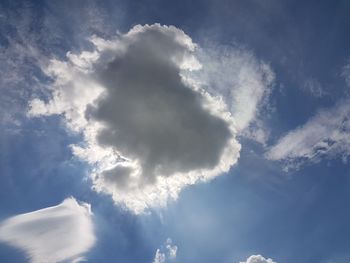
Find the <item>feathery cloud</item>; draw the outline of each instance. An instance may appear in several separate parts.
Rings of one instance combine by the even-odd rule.
[[[285,165],[285,169],[296,169],[306,162],[311,162],[316,163],[325,158],[331,158],[342,157],[343,161],[347,161],[347,159],[350,154],[350,101],[347,99],[340,102],[332,108],[322,110],[303,125],[289,132],[277,141],[278,142],[270,148],[266,154],[267,158],[271,160],[276,160],[283,161]]]

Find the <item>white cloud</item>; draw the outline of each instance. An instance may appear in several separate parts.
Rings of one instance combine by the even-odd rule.
[[[74,154],[92,165],[94,169],[91,175],[95,190],[110,194],[116,203],[121,204],[138,214],[148,208],[165,206],[169,199],[176,199],[183,188],[201,181],[208,181],[227,171],[236,163],[239,156],[240,146],[236,139],[237,130],[261,141],[266,139],[266,132],[259,126],[261,131],[248,132],[249,123],[255,120],[259,113],[256,109],[263,105],[274,77],[272,72],[266,64],[256,61],[253,55],[242,51],[221,53],[215,53],[213,49],[207,51],[209,55],[205,58],[205,50],[199,50],[188,35],[175,27],[156,25],[136,26],[125,34],[119,34],[112,39],[106,40],[95,36],[90,39],[95,48],[93,51],[84,51],[79,54],[68,53],[66,61],[52,60],[48,67],[43,69],[54,81],[52,87],[52,99],[46,103],[38,99],[31,101],[28,116],[43,116],[55,114],[62,114],[69,129],[83,133],[85,144],[71,146]],[[232,92],[227,100],[225,92]],[[201,63],[197,60],[199,55],[202,59]],[[196,73],[204,70],[203,75]],[[198,76],[203,76],[200,82]]]
[[[303,125],[289,132],[284,136],[273,146],[269,150],[266,155],[269,160],[280,160],[285,161],[286,169],[293,168],[297,168],[306,161],[311,162],[318,162],[324,157],[333,158],[341,156],[345,162],[350,154],[350,100],[344,100],[330,109],[320,111],[317,115],[313,117]]]
[[[32,263],[48,263],[59,262],[65,260],[73,260],[73,262],[80,262],[83,258],[79,256],[86,252],[93,246],[95,239],[91,217],[90,205],[85,203],[79,203],[73,198],[68,198],[59,205],[11,217],[0,224],[0,241],[1,241],[25,251]]]
[[[154,258],[153,263],[164,263],[168,260],[172,260],[176,259],[177,252],[178,248],[177,246],[172,244],[172,241],[169,237],[164,245],[166,246],[156,250],[156,253]]]
[[[109,41],[92,36],[91,41],[95,46],[95,50],[90,52],[85,51],[80,54],[67,54],[67,61],[60,61],[53,59],[44,71],[53,78],[52,99],[47,103],[38,99],[31,101],[28,116],[42,116],[62,113],[69,128],[74,131],[84,133],[85,145],[72,145],[73,153],[96,167],[91,175],[94,183],[94,189],[111,194],[115,202],[124,205],[135,213],[139,213],[150,207],[164,206],[169,198],[176,199],[182,188],[200,181],[208,181],[226,171],[238,160],[240,146],[235,137],[234,120],[221,101],[213,97],[202,88],[188,83],[181,74],[184,70],[197,70],[201,67],[193,53],[197,47],[184,32],[172,26],[136,26],[127,33],[118,35]]]
[[[253,255],[249,257],[246,261],[242,262],[239,263],[277,263],[274,261],[270,258],[267,259],[265,258],[261,255]]]

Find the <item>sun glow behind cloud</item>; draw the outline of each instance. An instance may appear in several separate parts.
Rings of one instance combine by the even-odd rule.
[[[94,167],[91,177],[94,183],[94,190],[110,193],[115,202],[124,206],[138,214],[148,208],[165,206],[169,199],[176,199],[183,188],[201,181],[208,181],[228,171],[237,161],[241,147],[236,138],[237,131],[249,127],[249,123],[254,120],[259,103],[265,98],[273,77],[266,65],[255,63],[253,55],[240,57],[242,61],[249,60],[240,72],[237,76],[240,80],[236,80],[231,74],[227,81],[227,90],[231,82],[233,106],[242,98],[254,93],[252,107],[248,112],[242,114],[240,106],[228,107],[220,89],[215,94],[208,87],[216,80],[211,77],[217,73],[210,69],[208,60],[202,65],[198,60],[198,47],[183,31],[172,26],[155,25],[136,26],[125,34],[120,34],[109,40],[96,37],[91,37],[91,42],[95,47],[93,51],[84,51],[79,54],[67,53],[67,61],[52,60],[43,70],[55,81],[52,87],[52,99],[47,103],[35,98],[30,104],[29,116],[42,116],[56,114],[62,114],[69,129],[84,134],[85,144],[71,146],[74,154],[89,163]],[[198,82],[197,72],[204,71],[208,83]],[[222,58],[217,54],[212,57],[212,61],[218,61]],[[214,68],[222,71],[224,67],[214,63]],[[228,60],[239,59],[239,53],[233,55]],[[252,76],[248,84],[244,79],[246,75]],[[223,90],[225,85],[217,81]]]

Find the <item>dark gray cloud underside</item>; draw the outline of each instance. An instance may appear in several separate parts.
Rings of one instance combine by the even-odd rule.
[[[87,116],[103,123],[107,126],[98,134],[98,141],[101,145],[114,147],[126,157],[139,160],[143,169],[143,175],[145,182],[154,180],[155,174],[168,176],[176,172],[188,172],[192,170],[215,167],[220,159],[223,150],[227,142],[232,135],[227,123],[222,119],[210,113],[203,105],[204,101],[202,95],[187,87],[181,79],[179,66],[175,61],[183,56],[183,48],[172,37],[157,31],[140,34],[137,39],[130,44],[125,53],[114,58],[99,74],[99,78],[106,91],[99,99],[96,105],[88,107]]]

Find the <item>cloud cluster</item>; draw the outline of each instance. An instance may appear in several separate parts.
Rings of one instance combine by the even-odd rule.
[[[164,263],[168,260],[172,260],[176,259],[177,252],[178,248],[177,246],[172,244],[172,240],[169,238],[168,238],[165,245],[165,248],[157,249],[156,252],[153,262],[154,263]]]
[[[184,187],[203,181],[208,181],[229,170],[239,157],[240,145],[235,137],[238,131],[245,129],[258,113],[256,109],[268,92],[268,88],[273,79],[273,75],[266,64],[255,62],[255,57],[238,53],[230,56],[208,51],[212,59],[204,58],[205,52],[192,42],[191,38],[177,27],[155,25],[136,26],[126,33],[118,35],[108,40],[92,36],[93,50],[84,51],[79,54],[67,53],[67,62],[54,59],[42,70],[53,79],[52,98],[47,102],[37,99],[30,102],[29,116],[43,116],[55,114],[62,114],[69,129],[83,134],[85,143],[71,146],[74,154],[92,165],[93,169],[91,175],[95,190],[110,194],[116,203],[124,205],[135,213],[139,213],[150,207],[165,206],[169,198],[176,199],[179,193]],[[235,70],[228,73],[227,69],[240,57]],[[225,91],[232,89],[233,95],[226,98]],[[238,72],[238,65],[245,69]]]
[[[95,239],[91,214],[90,205],[85,203],[79,203],[73,198],[68,198],[59,205],[42,209],[32,212],[11,217],[0,224],[0,241],[18,248],[26,252],[32,263],[45,263],[60,262],[64,260],[73,260],[74,263],[83,258],[79,256],[86,252],[93,246]]]
[[[317,115],[313,117],[303,125],[289,132],[284,136],[273,146],[269,149],[266,155],[269,160],[279,160],[285,162],[285,168],[287,169],[291,168],[296,169],[305,162],[319,162],[322,158],[326,157],[330,158],[341,157],[345,163],[350,153],[350,101],[347,99],[340,102],[332,108],[320,111]]]
[[[270,258],[267,259],[265,258],[261,255],[253,255],[249,257],[246,261],[242,262],[239,263],[277,263],[274,261]]]

